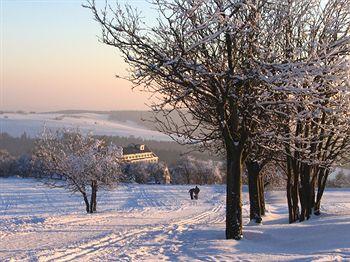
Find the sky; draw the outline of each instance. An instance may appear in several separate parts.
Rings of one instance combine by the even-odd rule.
[[[131,89],[131,85],[128,81],[115,78],[115,75],[127,75],[126,70],[127,66],[116,49],[98,42],[98,35],[100,35],[100,28],[90,12],[81,6],[84,0],[0,0],[1,18],[0,36],[1,40],[0,52],[1,67],[0,110],[50,111],[54,110],[71,109],[110,110],[142,110],[148,107],[150,94]],[[138,7],[145,13],[152,14],[146,0],[123,0]],[[112,4],[116,1],[108,1]]]

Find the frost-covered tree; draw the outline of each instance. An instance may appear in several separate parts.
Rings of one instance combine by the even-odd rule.
[[[173,165],[172,164],[171,170],[172,180],[174,184],[196,184],[195,179],[197,171],[196,168],[195,160],[192,156],[187,156],[180,159]]]
[[[150,163],[148,166],[148,171],[150,175],[149,178],[149,182],[160,184],[169,183],[170,181],[170,175],[168,167],[166,163],[161,161],[162,162],[154,163]]]
[[[149,174],[147,170],[147,166],[146,164],[141,162],[142,163],[123,163],[122,166],[122,171],[125,177],[127,183],[128,182],[135,182],[141,184],[143,184],[147,182],[149,178]]]
[[[271,82],[269,94],[261,98],[269,100],[261,103],[264,108],[272,112],[271,118],[276,125],[273,135],[275,140],[274,147],[280,149],[285,154],[287,179],[287,193],[290,222],[309,218],[313,208],[318,215],[320,203],[330,168],[344,157],[349,150],[350,143],[349,136],[350,125],[349,118],[350,101],[349,72],[350,37],[349,33],[350,23],[350,16],[349,1],[345,0],[313,1],[287,0],[278,2],[275,10],[271,13],[270,34],[271,39],[263,44],[274,50],[268,66],[272,69],[267,76]],[[316,185],[318,191],[316,198],[315,193]]]
[[[39,162],[40,172],[45,174],[45,183],[50,186],[64,188],[73,193],[79,192],[82,196],[88,213],[92,213],[96,211],[97,201],[97,190],[103,188],[110,189],[121,179],[121,172],[119,163],[121,155],[121,148],[113,145],[108,145],[102,140],[96,139],[90,134],[84,135],[77,130],[73,131],[65,130],[60,130],[53,132],[45,130],[36,145],[33,161]],[[57,175],[61,179],[52,179]]]
[[[223,181],[223,170],[224,168],[221,162],[210,160],[205,161],[203,160],[197,160],[196,165],[197,165],[198,175],[197,173],[198,184],[221,184]]]
[[[197,159],[191,156],[185,156],[180,159],[174,164],[171,167],[171,177],[172,183],[177,184],[196,184],[200,185],[205,184],[219,184],[223,182],[222,163],[210,160],[206,161]]]
[[[134,163],[122,163],[122,169],[124,176],[125,181],[130,182],[134,182],[142,184],[147,183],[151,183],[162,184],[167,182],[166,178],[168,170],[167,166],[165,162],[152,163],[142,162],[138,162]]]
[[[115,8],[107,6],[99,12],[94,1],[89,1],[86,7],[90,9],[102,27],[102,41],[107,44],[116,47],[130,66],[130,74],[127,79],[153,93],[160,99],[152,107],[160,130],[166,133],[178,142],[196,145],[223,153],[226,158],[227,168],[227,181],[226,238],[240,239],[242,235],[242,189],[241,185],[244,162],[251,153],[251,147],[257,143],[265,145],[263,137],[267,141],[278,134],[282,141],[291,134],[286,128],[280,133],[271,123],[272,116],[284,123],[283,127],[290,127],[289,116],[293,116],[293,112],[285,114],[285,109],[293,100],[291,94],[304,94],[293,90],[301,90],[303,81],[309,84],[319,75],[319,70],[330,56],[337,57],[332,52],[335,41],[329,41],[321,45],[326,55],[322,59],[322,52],[314,52],[304,58],[309,41],[302,41],[306,34],[313,33],[309,26],[314,17],[313,12],[317,14],[322,13],[321,4],[314,1],[223,0],[207,0],[203,1],[183,0],[156,0],[152,3],[159,14],[159,18],[155,23],[148,25],[143,21],[141,12],[129,6],[124,8],[117,4]],[[295,39],[296,50],[290,51],[291,33]],[[294,17],[306,18],[311,20],[289,20],[292,13]],[[329,78],[333,72],[325,70],[324,74]],[[269,142],[265,150],[274,150]],[[292,57],[291,53],[297,53],[297,58]],[[284,112],[283,116],[275,112]],[[297,40],[301,39],[301,47]],[[303,96],[298,96],[299,102]],[[276,143],[276,147],[282,143]]]

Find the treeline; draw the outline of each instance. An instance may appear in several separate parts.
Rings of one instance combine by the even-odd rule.
[[[121,168],[123,175],[122,182],[129,183],[141,183],[139,184],[152,183],[161,184],[165,183],[165,168],[169,174],[169,182],[172,184],[195,184],[199,185],[222,184],[226,184],[226,173],[225,162],[210,159],[208,160],[199,159],[191,155],[181,156],[175,161],[169,164],[163,161],[155,163],[122,164]],[[19,155],[13,155],[4,149],[0,149],[0,177],[9,177],[14,176],[26,178],[32,177],[39,178],[47,177],[39,162],[35,161],[32,153]],[[263,183],[273,189],[279,189],[285,187],[286,179],[282,171],[275,166],[271,164],[262,169]],[[346,176],[342,173],[337,175],[337,179],[329,182],[329,187],[341,187],[350,186],[350,184],[342,182],[347,180]],[[63,177],[58,174],[52,172],[49,178],[56,179],[60,179]],[[243,177],[243,184],[248,185],[248,172],[246,171]]]
[[[7,151],[3,149],[0,149],[0,177],[8,177],[12,176],[27,177],[37,177],[37,174],[33,173],[34,167],[32,160],[32,156],[27,154],[25,154],[18,156],[17,157],[12,155]]]
[[[140,164],[127,163],[122,160],[122,155],[123,151],[122,147],[104,139],[88,134],[84,134],[76,130],[75,131],[62,129],[55,132],[45,131],[38,140],[35,141],[35,146],[32,154],[28,156],[15,157],[5,150],[0,150],[0,176],[15,176],[40,178],[43,183],[50,187],[56,187],[63,188],[72,193],[80,194],[85,204],[86,213],[94,213],[97,209],[97,195],[99,190],[104,189],[108,190],[114,188],[117,184],[122,182],[151,183],[182,183],[191,182],[199,184],[222,182],[219,171],[212,175],[212,171],[216,171],[218,166],[213,161],[209,162],[203,160],[200,162],[191,158],[179,161],[171,168],[176,176],[172,177],[167,166],[164,162],[154,163],[138,163]],[[217,181],[212,179],[218,177]]]
[[[223,163],[219,161],[207,160],[201,160],[191,156],[184,156],[186,157],[181,157],[175,162],[168,165],[168,164],[163,161],[156,163],[128,163],[120,164],[123,176],[120,179],[121,182],[130,183],[141,183],[139,184],[151,183],[164,184],[162,183],[183,184],[196,184],[200,185],[207,184],[220,184],[225,183],[226,179],[225,169]],[[25,154],[17,156],[12,155],[7,151],[1,148],[0,153],[0,177],[7,177],[16,176],[26,178],[30,177],[39,178],[62,179],[60,172],[50,172],[49,176],[41,164],[42,163],[35,158],[35,149],[33,154]],[[169,176],[169,180],[165,181],[166,176]]]
[[[207,184],[226,184],[226,163],[218,158],[212,158],[211,156],[201,153],[184,154],[185,152],[184,147],[173,142],[145,141],[137,138],[113,137],[104,136],[103,139],[107,142],[122,146],[125,146],[131,143],[146,143],[160,158],[161,165],[166,164],[169,169],[171,182],[173,184],[196,184],[200,185]],[[32,154],[34,150],[36,139],[28,137],[25,133],[20,137],[13,137],[5,133],[0,133],[0,177],[16,176],[23,177],[40,177],[42,176],[34,166],[32,159]],[[160,183],[160,175],[155,171],[160,169],[150,164],[136,164],[124,169],[128,174],[126,182],[146,183],[153,182]],[[276,189],[280,189],[286,186],[287,177],[282,169],[272,162],[264,167],[262,171],[263,183],[270,188]],[[327,187],[339,188],[350,187],[350,176],[341,171],[327,179]],[[248,173],[246,167],[242,179],[243,184],[248,185]]]
[[[175,184],[204,184],[223,183],[225,180],[224,168],[218,157],[214,158],[205,153],[193,152],[187,155],[188,149],[186,146],[182,146],[174,142],[144,140],[133,137],[124,137],[96,136],[95,137],[104,141],[108,144],[113,144],[123,147],[132,143],[137,144],[146,144],[160,158],[160,164],[157,166],[150,164],[137,164],[122,168],[127,176],[123,182],[129,182],[146,183],[154,181],[159,183],[159,172],[154,170],[160,170],[160,166],[166,165],[169,169],[171,178],[170,181]],[[35,177],[40,178],[44,175],[40,171],[40,167],[33,160],[33,155],[35,152],[35,147],[40,139],[32,138],[23,133],[20,137],[13,137],[6,133],[0,133],[0,177],[16,176],[25,177]]]
[[[31,138],[25,133],[24,133],[19,137],[13,137],[6,133],[0,133],[0,148],[1,150],[5,150],[10,154],[15,157],[17,157],[23,155],[28,155],[32,154],[34,147],[35,143],[35,139]]]
[[[189,147],[180,145],[175,142],[169,141],[164,141],[144,140],[139,138],[133,137],[99,136],[99,138],[102,138],[108,142],[112,142],[117,145],[122,146],[126,146],[133,143],[136,144],[145,144],[158,156],[160,160],[165,162],[169,164],[173,164],[181,158],[185,154],[190,151]],[[29,137],[25,132],[19,137],[13,137],[6,133],[0,133],[0,149],[6,150],[11,156],[18,157],[22,155],[31,155],[34,149],[35,143],[37,139]],[[197,152],[190,152],[194,157],[203,160],[208,160],[213,158],[209,154]],[[215,161],[220,159],[218,157],[214,157]]]

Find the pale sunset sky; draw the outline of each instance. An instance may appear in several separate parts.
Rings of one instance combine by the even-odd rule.
[[[84,0],[1,0],[1,10],[1,52],[0,56],[1,64],[1,93],[0,110],[48,111],[66,109],[119,110],[138,110],[147,108],[149,94],[135,90],[131,91],[131,84],[124,80],[116,79],[115,75],[126,75],[126,65],[115,48],[110,47],[98,42],[97,35],[100,35],[100,28],[90,12],[81,6]],[[153,12],[145,0],[118,1],[127,2],[138,7],[149,16]],[[109,1],[110,5],[116,1]]]

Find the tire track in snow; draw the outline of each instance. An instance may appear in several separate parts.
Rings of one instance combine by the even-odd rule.
[[[140,231],[132,231],[132,232],[120,234],[113,233],[103,234],[103,236],[88,240],[69,247],[61,248],[58,250],[53,250],[54,254],[44,254],[37,258],[40,261],[46,261],[50,262],[59,261],[70,261],[78,259],[84,256],[93,254],[94,253],[103,251],[104,253],[109,248],[114,247],[118,247],[112,251],[117,251],[122,248],[126,244],[123,242],[130,242]]]
[[[180,220],[170,222],[169,224],[164,224],[159,226],[155,226],[147,227],[130,235],[127,243],[133,243],[133,246],[129,245],[125,245],[117,250],[113,250],[113,253],[117,252],[120,254],[118,257],[133,259],[133,252],[137,255],[139,250],[134,247],[137,246],[141,246],[146,242],[155,238],[160,239],[159,237],[163,238],[163,242],[172,242],[172,248],[176,249],[178,244],[175,237],[179,234],[182,234],[192,229],[193,225],[197,225],[204,222],[207,224],[217,220],[217,214],[220,216],[219,211],[223,209],[224,205],[220,204],[209,210],[203,212],[197,215],[192,216],[180,219]],[[212,214],[216,215],[215,219],[210,219]],[[155,248],[154,252],[160,252],[157,247],[153,247]]]
[[[224,207],[223,202],[213,208],[196,215],[184,218],[170,223],[161,227],[156,227],[151,230],[144,232],[146,234],[140,234],[136,240],[144,236],[146,238],[142,238],[139,243],[134,243],[134,246],[143,246],[144,243],[155,238],[158,238],[157,244],[159,244],[161,238],[163,243],[160,246],[167,246],[167,249],[159,250],[158,246],[154,246],[151,251],[152,246],[147,246],[148,250],[147,253],[152,253],[156,254],[168,252],[169,247],[172,250],[177,250],[183,243],[178,241],[177,239],[180,235],[185,233],[194,229],[193,226],[198,225],[203,223],[208,224],[212,223],[223,217],[220,212]],[[140,254],[139,250],[131,247],[128,247],[122,255],[131,258],[139,257],[142,258],[142,254]]]
[[[175,233],[187,231],[194,225],[200,224],[204,222],[207,223],[217,223],[218,219],[223,218],[220,212],[224,206],[222,202],[220,204],[209,210],[207,210],[199,214],[172,221],[168,224],[147,226],[135,229],[125,233],[121,233],[117,234],[113,232],[101,235],[89,240],[51,251],[42,252],[42,253],[38,258],[39,261],[69,261],[78,259],[87,256],[91,256],[97,253],[97,257],[102,257],[111,253],[112,251],[115,256],[116,253],[125,258],[129,256],[127,251],[132,250],[135,245],[129,245],[141,238],[152,239],[157,235],[163,235],[168,241],[168,236],[173,235]]]
[[[224,212],[223,214],[224,203],[218,199],[214,202],[215,194],[209,201],[211,208],[196,214],[171,220],[160,225],[158,224],[137,227],[130,230],[125,233],[114,232],[109,230],[107,233],[85,240],[81,241],[52,250],[46,250],[41,252],[38,257],[38,261],[67,261],[76,260],[82,258],[87,259],[91,257],[104,257],[118,254],[118,257],[127,258],[129,253],[135,253],[135,243],[142,245],[144,241],[151,240],[155,237],[160,237],[169,244],[175,236],[189,230],[193,230],[193,226],[203,223],[217,223],[224,220]],[[166,206],[171,206],[173,212],[179,209],[183,209],[184,204],[190,203],[190,207],[198,203],[196,202],[189,202],[181,198],[182,194],[175,194],[179,197],[171,195],[176,201],[176,205],[169,205],[170,199],[162,196],[167,192],[161,191],[156,191],[152,188],[147,188],[143,187],[136,190],[132,193],[136,199],[141,200],[138,204],[147,209],[138,210],[138,213],[142,214],[155,207],[161,209]],[[68,224],[76,224],[78,221],[79,227],[85,219],[78,218],[74,221],[67,221]],[[139,239],[145,240],[140,243]],[[176,246],[178,244],[172,243]]]

